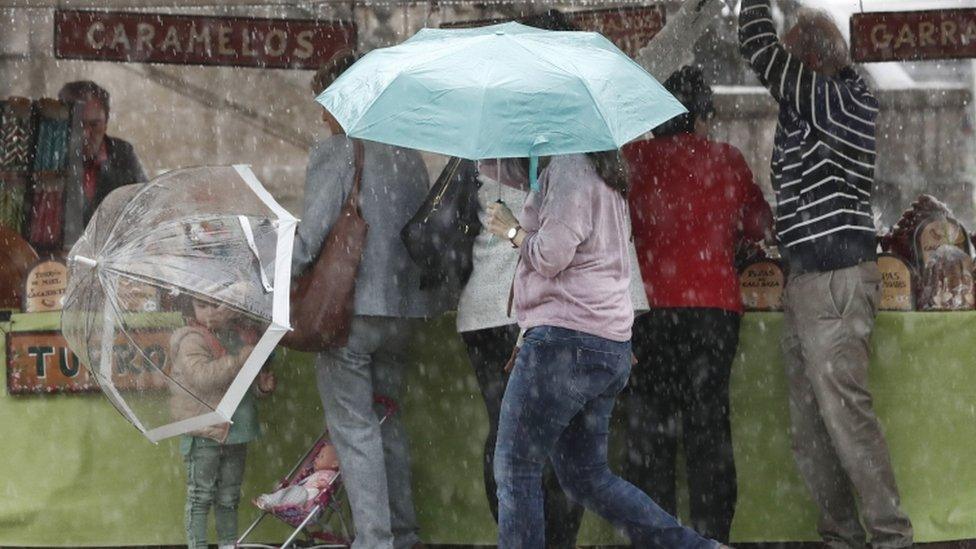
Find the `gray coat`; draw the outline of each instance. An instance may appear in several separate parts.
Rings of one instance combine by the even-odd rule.
[[[409,257],[400,237],[400,230],[421,206],[428,191],[429,177],[420,155],[415,151],[363,140],[365,162],[360,194],[361,211],[370,228],[357,280],[354,311],[356,315],[408,318],[421,318],[436,312],[433,301],[440,296],[419,290],[420,270]],[[354,172],[354,153],[352,140],[342,134],[319,141],[312,149],[307,169],[303,213],[297,231],[293,255],[293,276],[300,274],[317,258],[324,241],[352,187]]]

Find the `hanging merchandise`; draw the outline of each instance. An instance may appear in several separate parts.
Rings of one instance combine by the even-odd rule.
[[[4,227],[18,233],[22,232],[25,213],[26,183],[26,174],[10,171],[0,171],[0,226]]]
[[[26,171],[30,169],[30,155],[32,131],[31,122],[31,100],[21,97],[12,97],[0,104],[0,170],[8,171]]]
[[[28,233],[28,241],[38,250],[54,251],[60,249],[63,235],[65,177],[55,172],[40,172],[34,176],[33,193],[30,216],[30,225]]]
[[[31,100],[21,97],[12,97],[0,103],[0,225],[18,233],[23,230],[27,189],[27,184],[31,162],[33,127],[31,117]]]
[[[34,171],[28,240],[36,249],[52,251],[59,249],[62,243],[65,207],[64,193],[65,187],[65,174],[69,144],[70,110],[66,104],[52,99],[41,99],[36,102],[37,124],[37,139],[33,165]]]
[[[34,172],[55,171],[61,171],[65,170],[68,147],[69,125],[70,111],[67,105],[52,99],[42,99],[37,102],[38,120],[36,155],[34,161]]]

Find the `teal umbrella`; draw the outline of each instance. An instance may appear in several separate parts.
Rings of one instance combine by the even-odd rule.
[[[317,98],[351,137],[359,138],[475,160],[494,158],[529,157],[534,165],[530,171],[534,185],[536,159],[541,156],[614,150],[686,110],[655,79],[599,33],[548,31],[513,23],[471,29],[424,29],[400,45],[372,51],[357,62]]]

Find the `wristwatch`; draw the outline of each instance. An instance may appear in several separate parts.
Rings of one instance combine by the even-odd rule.
[[[521,227],[517,225],[517,226],[511,228],[506,232],[506,236],[511,243],[513,247],[517,248],[518,247],[515,242],[515,239]]]

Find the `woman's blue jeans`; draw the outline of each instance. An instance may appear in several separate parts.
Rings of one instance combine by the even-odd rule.
[[[570,497],[604,518],[626,533],[635,547],[689,548],[714,548],[716,544],[683,527],[639,489],[611,473],[607,460],[609,421],[616,397],[628,380],[631,364],[631,342],[617,342],[565,328],[542,326],[527,331],[503,399],[495,456],[495,477],[499,489],[499,549],[540,549],[544,547],[544,521],[541,474],[547,458],[551,460],[562,487]]]

